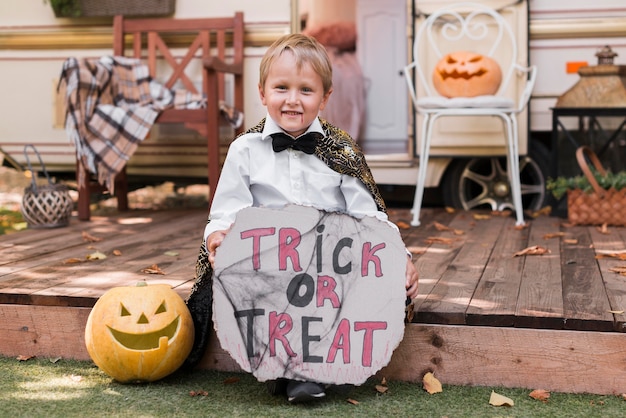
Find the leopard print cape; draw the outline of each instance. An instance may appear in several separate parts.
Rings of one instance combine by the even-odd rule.
[[[383,199],[373,178],[371,171],[366,163],[364,155],[356,142],[350,137],[348,133],[334,126],[323,119],[319,119],[325,134],[317,144],[314,154],[331,169],[341,174],[346,174],[359,179],[367,188],[372,195],[380,212],[386,212],[386,207]],[[196,281],[186,302],[192,316],[195,328],[195,336],[193,348],[185,363],[186,368],[191,368],[200,362],[208,345],[212,324],[212,297],[213,271],[208,259],[208,253],[204,241],[200,244],[200,249],[196,265]],[[250,133],[262,133],[265,122],[265,117],[255,126],[246,131],[238,136]]]

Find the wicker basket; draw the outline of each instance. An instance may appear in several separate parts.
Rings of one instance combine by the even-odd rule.
[[[617,190],[613,188],[606,190],[601,188],[596,180],[589,167],[585,158],[585,154],[588,157],[596,169],[602,176],[606,176],[606,171],[594,152],[588,146],[584,146],[577,149],[576,156],[581,169],[591,185],[594,191],[590,193],[584,191],[580,189],[568,190],[567,194],[568,216],[568,220],[571,224],[578,225],[599,225],[606,224],[616,226],[626,226],[626,189]]]
[[[28,148],[32,148],[39,160],[42,169],[49,183],[42,185],[37,185],[36,180],[36,176],[32,174],[32,184],[26,188],[22,200],[21,211],[24,218],[31,228],[51,228],[64,226],[68,225],[73,207],[73,202],[69,194],[69,190],[65,185],[55,184],[51,180],[47,171],[39,154],[33,145],[26,145],[24,151],[29,170],[34,174],[27,152]]]
[[[135,16],[169,16],[174,14],[176,0],[75,0],[75,6],[56,7],[52,6],[56,17],[111,17],[116,15]]]

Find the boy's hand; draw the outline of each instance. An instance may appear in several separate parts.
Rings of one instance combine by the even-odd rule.
[[[207,238],[206,245],[208,253],[208,259],[210,263],[212,268],[214,268],[215,254],[216,250],[221,244],[224,238],[228,232],[228,230],[219,230],[210,234]]]
[[[418,294],[418,282],[419,276],[417,271],[410,257],[407,258],[406,275],[406,285],[405,283],[407,297],[414,299]]]

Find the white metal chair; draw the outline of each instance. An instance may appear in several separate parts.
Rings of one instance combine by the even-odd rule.
[[[439,118],[448,116],[497,117],[503,121],[507,150],[507,161],[513,204],[516,214],[516,225],[524,225],[519,172],[519,152],[517,116],[526,106],[535,83],[536,66],[527,67],[518,62],[518,49],[514,33],[502,15],[490,8],[474,3],[458,3],[436,11],[420,24],[413,46],[413,62],[406,66],[404,71],[416,112],[423,117],[418,153],[419,157],[419,170],[412,212],[412,225],[418,227],[434,124]],[[495,60],[501,68],[502,81],[498,90],[493,94],[470,97],[443,97],[436,92],[431,76],[437,63],[441,58],[459,50],[469,50]],[[511,86],[513,77],[524,77],[525,84],[521,91]]]

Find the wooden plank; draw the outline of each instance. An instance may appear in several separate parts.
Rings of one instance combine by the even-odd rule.
[[[544,330],[501,327],[429,325],[407,324],[403,340],[393,354],[390,364],[379,372],[379,376],[406,381],[420,382],[424,374],[430,371],[444,384],[478,386],[500,386],[533,389],[539,388],[557,392],[617,395],[623,393],[626,382],[626,334],[561,330]]]
[[[607,254],[614,254],[622,252],[626,249],[626,236],[620,235],[619,230],[624,230],[624,228],[609,228],[609,234],[602,233],[596,228],[590,228],[589,231],[597,257],[597,261],[604,284],[606,292],[614,319],[614,329],[619,332],[626,332],[626,289],[626,277],[620,275],[609,271],[610,268],[621,267],[626,267],[626,262],[613,257],[606,257]]]
[[[515,327],[562,329],[564,321],[561,276],[560,239],[545,239],[546,234],[560,233],[559,227],[560,221],[554,218],[538,217],[530,222],[530,227],[528,246],[540,246],[549,250],[550,254],[524,256],[524,265],[516,309]]]
[[[486,268],[478,284],[467,311],[467,324],[474,325],[505,326],[515,326],[515,312],[524,263],[524,257],[514,257],[515,253],[527,247],[529,234],[528,228],[516,229],[514,219],[510,218],[505,221],[501,232],[497,238]]]
[[[565,324],[565,328],[570,329],[606,331],[610,331],[614,329],[613,316],[610,312],[611,308],[595,256],[595,251],[591,246],[591,239],[589,233],[589,227],[577,226],[568,229],[577,241],[577,244],[567,245],[561,247],[562,253],[561,257],[563,261],[562,281]]]
[[[84,340],[86,322],[91,308],[76,308],[12,305],[0,304],[0,351],[0,355],[12,357],[20,355],[57,358],[58,357],[85,360],[89,359]]]
[[[421,305],[418,312],[418,323],[464,324],[466,320],[466,311],[491,253],[497,236],[501,231],[504,221],[503,217],[493,217],[487,221],[476,221],[466,214],[462,214],[462,218],[458,217],[449,225],[455,228],[465,230],[463,245],[449,263],[443,274]]]

